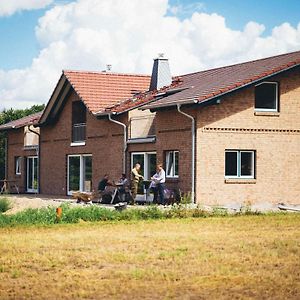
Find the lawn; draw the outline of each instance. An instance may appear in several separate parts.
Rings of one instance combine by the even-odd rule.
[[[197,218],[142,221],[128,221],[69,224],[65,225],[59,224],[46,227],[20,227],[0,229],[0,299],[171,299],[237,299],[241,298],[274,299],[300,299],[300,214],[280,214],[273,215]]]

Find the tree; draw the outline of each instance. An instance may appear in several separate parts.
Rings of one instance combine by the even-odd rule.
[[[43,110],[45,106],[44,104],[40,105],[33,105],[32,107],[25,109],[13,109],[5,110],[5,109],[1,112],[0,113],[0,125],[16,120],[29,115],[35,113],[39,112]],[[5,175],[5,133],[1,132],[0,133],[0,179],[4,179]]]

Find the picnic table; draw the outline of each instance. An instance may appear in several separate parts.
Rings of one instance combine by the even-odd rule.
[[[1,189],[0,194],[6,193],[10,193],[13,187],[15,189],[18,194],[19,194],[19,188],[16,181],[15,180],[11,180],[3,179],[5,180],[0,180],[0,184],[2,181],[3,185]]]

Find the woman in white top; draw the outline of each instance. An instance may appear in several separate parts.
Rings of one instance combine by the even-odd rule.
[[[156,174],[152,177],[151,178],[152,181],[151,182],[150,187],[153,191],[154,192],[154,196],[153,203],[164,204],[164,196],[165,182],[166,178],[165,176],[165,172],[161,163],[157,164],[157,170]],[[159,194],[159,203],[157,200]]]

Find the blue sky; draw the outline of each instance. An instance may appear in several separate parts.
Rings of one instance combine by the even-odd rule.
[[[198,0],[65,0],[0,0],[0,109],[14,107],[24,108],[34,104],[47,102],[63,69],[103,70],[107,64],[112,64],[114,72],[150,74],[152,67],[152,59],[163,51],[170,60],[171,71],[173,75],[178,75],[224,65],[300,50],[300,0]]]
[[[241,29],[248,21],[254,21],[266,25],[266,33],[269,33],[272,28],[285,22],[288,22],[295,26],[300,22],[300,0],[224,0],[209,0],[207,1],[200,1],[202,4],[202,11],[208,13],[216,13],[220,14],[226,18],[227,25],[233,29]],[[181,5],[192,8],[194,3],[199,3],[199,1],[185,0],[173,0],[169,1],[171,5]],[[192,12],[188,10],[184,16],[184,17],[189,15]]]
[[[225,17],[227,25],[231,28],[237,30],[241,30],[247,22],[252,21],[265,25],[266,29],[263,35],[267,35],[271,32],[272,28],[285,22],[288,22],[295,27],[300,21],[300,0],[289,0],[285,1],[279,0],[250,0],[246,1],[242,0],[214,0],[204,1],[182,0],[169,0],[170,6],[177,6],[181,8],[177,15],[182,19],[189,17],[197,9],[208,14],[217,13]],[[42,17],[49,7],[36,10],[18,12],[11,16],[0,17],[0,69],[6,70],[16,68],[24,68],[30,65],[33,58],[40,52],[40,46],[35,36],[35,28],[40,17]],[[54,3],[60,4],[62,3],[73,2],[64,0],[60,1],[58,0]]]

